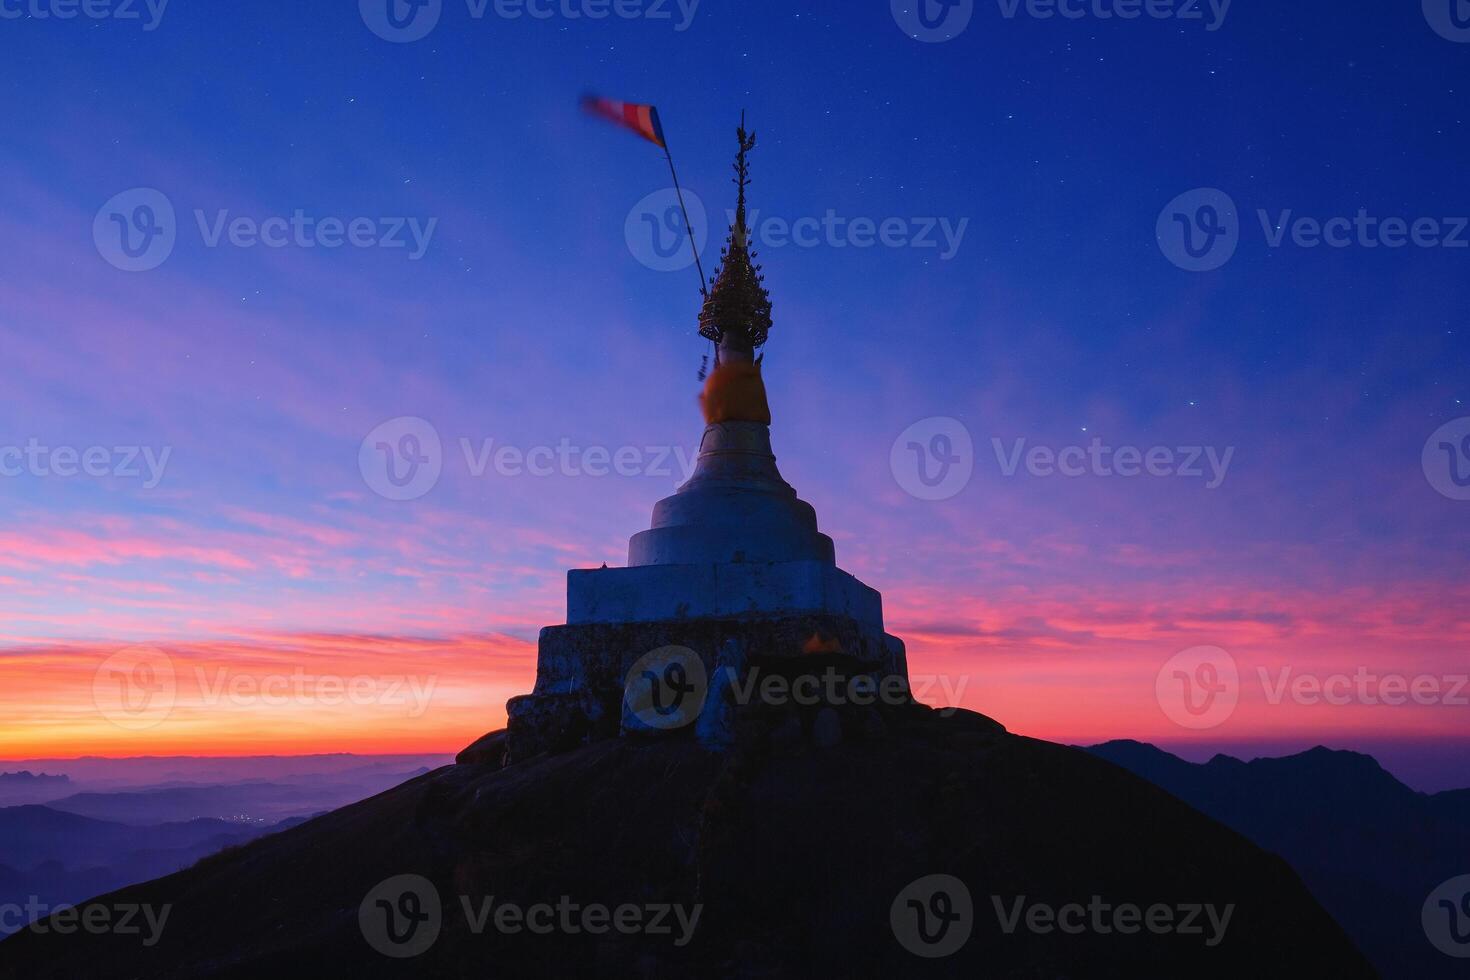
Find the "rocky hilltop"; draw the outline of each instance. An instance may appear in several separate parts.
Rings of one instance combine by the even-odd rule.
[[[1237,977],[1245,975],[1339,978],[1374,976],[1371,968],[1284,862],[1136,776],[1079,750],[1012,735],[984,716],[906,705],[868,713],[860,726],[792,714],[724,751],[710,751],[692,737],[603,739],[504,765],[499,735],[483,740],[462,762],[159,880],[99,898],[94,905],[169,907],[166,924],[150,947],[140,935],[23,932],[0,945],[0,976],[25,978],[343,976],[690,976]]]

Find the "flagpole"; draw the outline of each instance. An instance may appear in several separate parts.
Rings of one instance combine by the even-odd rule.
[[[700,290],[703,297],[708,298],[706,280],[694,234],[677,176],[671,153],[668,146],[666,137],[663,138],[663,146],[676,193],[683,215],[700,282]]]

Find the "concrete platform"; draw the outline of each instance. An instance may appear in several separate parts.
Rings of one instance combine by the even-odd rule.
[[[829,562],[806,560],[782,562],[679,564],[569,571],[568,576],[568,624],[633,623],[725,617],[766,616],[776,618],[816,613],[846,617],[881,632],[883,624],[881,594]]]

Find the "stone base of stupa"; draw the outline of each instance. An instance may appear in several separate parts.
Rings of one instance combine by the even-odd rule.
[[[815,513],[780,476],[771,450],[768,425],[751,422],[724,422],[707,427],[695,473],[675,494],[656,504],[651,527],[630,539],[628,567],[569,571],[567,624],[541,630],[535,690],[508,703],[507,750],[515,759],[620,734],[663,737],[692,735],[713,746],[730,743],[743,718],[788,719],[800,715],[807,728],[823,707],[849,714],[881,689],[889,700],[907,698],[907,666],[903,642],[884,631],[881,595],[836,565],[832,540],[818,530]],[[656,688],[670,670],[669,704]],[[838,723],[823,715],[826,729]]]
[[[817,706],[808,696],[785,694],[773,702],[760,685],[767,677],[783,677],[787,692],[797,676],[812,676],[812,693],[819,700],[836,677],[840,692],[850,691],[855,678],[863,677],[874,694],[891,677],[907,690],[906,650],[901,640],[849,617],[824,614],[777,617],[733,617],[710,619],[677,619],[632,623],[590,623],[543,628],[539,638],[537,679],[533,693],[509,700],[507,733],[509,756],[517,761],[546,750],[562,750],[592,740],[630,734],[652,737],[692,737],[703,734],[696,723],[703,704],[718,696],[718,683],[701,682],[696,709],[665,729],[641,724],[630,713],[630,695],[642,680],[638,666],[658,650],[680,649],[698,658],[705,678],[716,679],[721,669],[739,666],[738,683],[751,685],[750,700],[732,705],[734,715],[781,708],[808,709]]]

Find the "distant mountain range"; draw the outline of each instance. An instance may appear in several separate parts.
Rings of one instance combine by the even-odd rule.
[[[0,785],[15,786],[46,785],[64,785],[70,783],[70,778],[65,775],[49,775],[45,773],[33,773],[27,770],[16,772],[0,772]]]
[[[0,760],[0,771],[26,770],[33,773],[64,774],[74,783],[89,789],[122,789],[166,785],[172,782],[195,784],[244,782],[252,779],[283,783],[306,779],[400,774],[424,767],[434,768],[452,761],[452,754],[357,755],[338,753],[325,755],[214,757],[172,756],[33,758]],[[0,790],[8,785],[0,780]]]
[[[24,908],[33,903],[48,906],[77,903],[104,892],[179,871],[225,849],[304,822],[300,816],[271,825],[252,825],[216,819],[202,819],[144,827],[94,819],[38,805],[0,808],[0,904]],[[14,920],[0,923],[0,936],[14,930]]]
[[[85,817],[38,804],[0,809],[0,864],[23,871],[51,861],[76,868],[117,865],[119,856],[140,853],[144,854],[198,849],[201,845],[215,845],[214,850],[258,835],[267,827],[211,818],[146,826],[131,825]]]
[[[226,849],[299,824],[307,818],[371,796],[429,770],[424,766],[404,767],[415,759],[359,760],[347,756],[305,760],[168,760],[123,760],[118,771],[141,770],[164,781],[118,789],[75,791],[78,785],[66,775],[40,776],[27,770],[0,778],[1,802],[21,805],[0,806],[0,906],[49,907],[80,902],[105,892],[174,873]],[[81,786],[98,786],[98,772],[87,759],[64,763],[81,772]],[[272,771],[273,778],[220,779],[231,770],[248,774]],[[0,925],[0,937],[16,929],[15,918],[9,915]],[[219,781],[200,781],[205,775]]]
[[[395,773],[385,779],[340,781],[313,780],[297,784],[256,781],[203,785],[172,785],[122,792],[83,792],[47,802],[49,808],[69,813],[141,825],[209,818],[260,823],[277,821],[288,816],[330,810],[427,771],[427,769]]]
[[[68,775],[21,770],[0,772],[0,806],[34,803],[42,803],[74,791],[76,787]]]
[[[1470,789],[1428,794],[1413,791],[1384,770],[1370,755],[1318,747],[1296,755],[1247,761],[1220,754],[1203,764],[1191,763],[1147,743],[1119,740],[1088,747],[1086,751],[1130,771],[1287,860],[1322,905],[1333,915],[1385,977],[1419,978],[1466,975],[1466,960],[1453,960],[1429,945],[1421,921],[1421,906],[1432,891],[1447,879],[1470,873]]]

